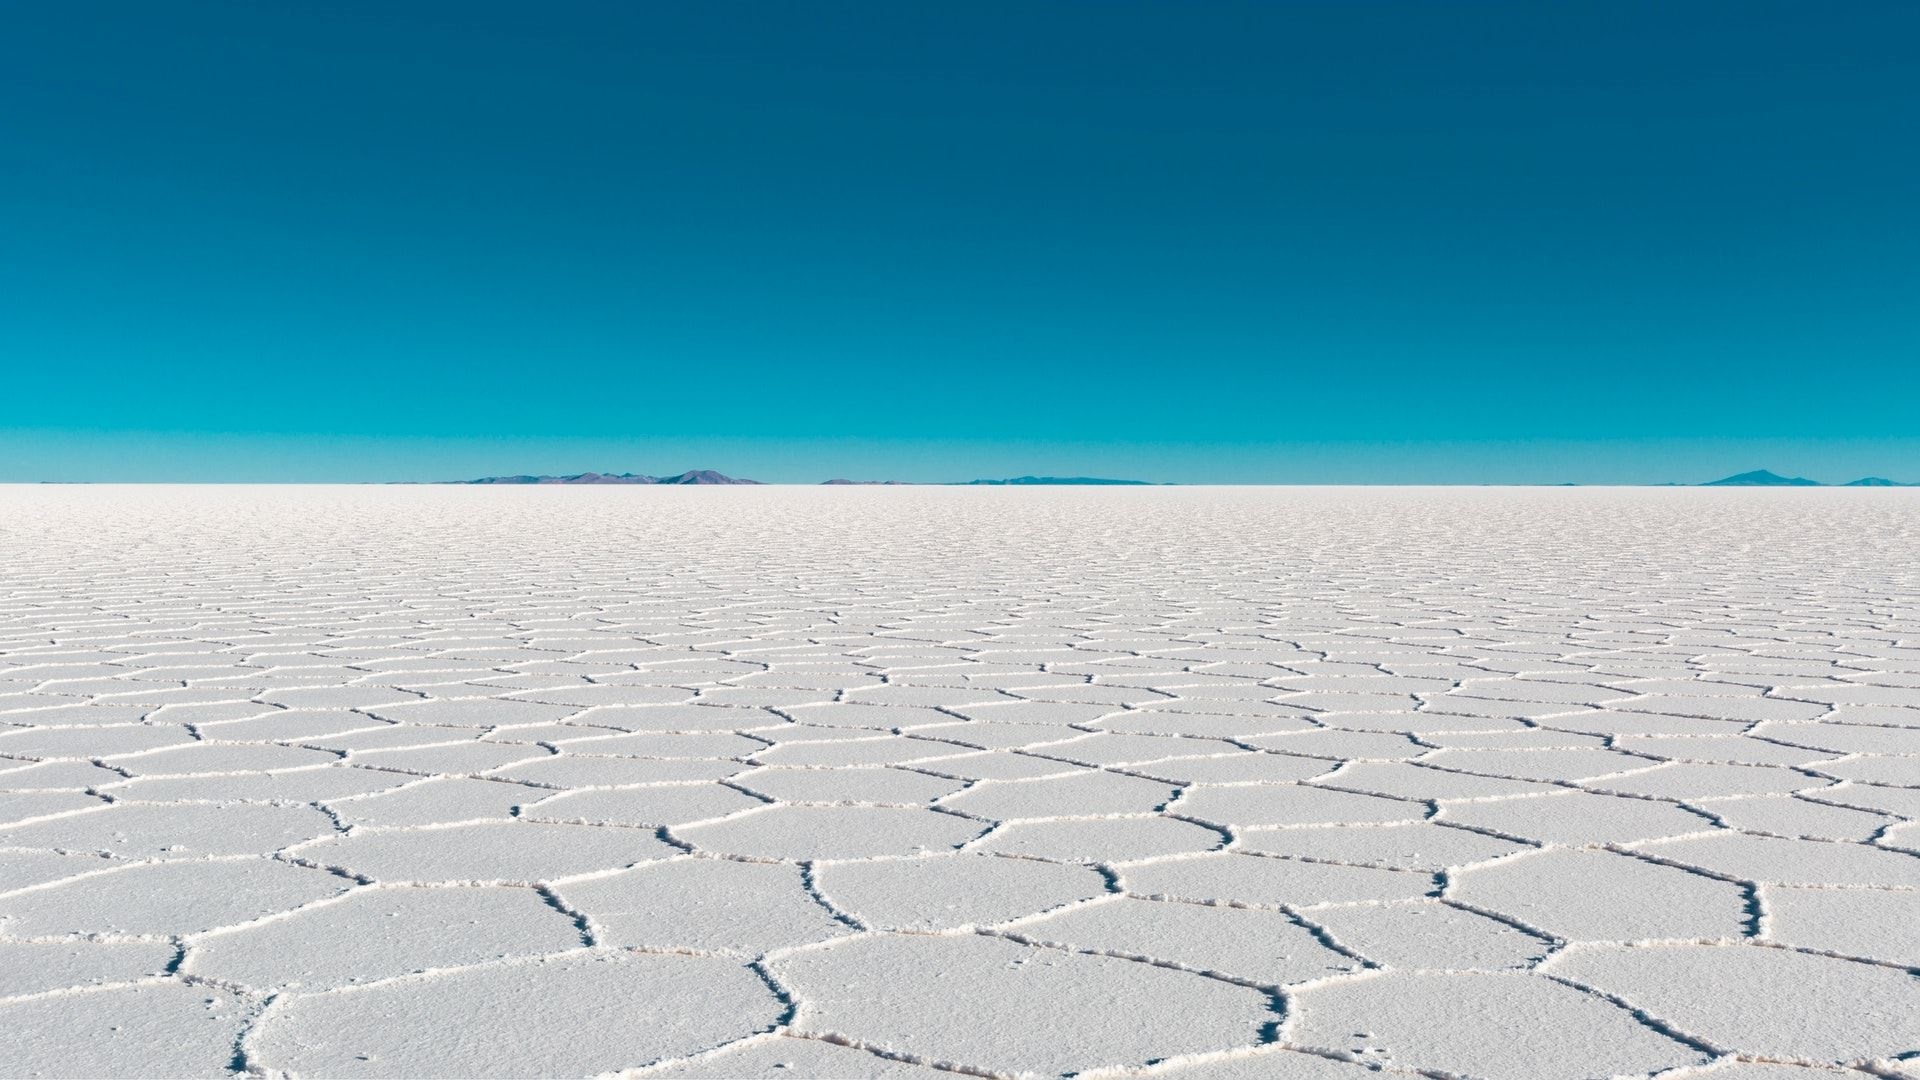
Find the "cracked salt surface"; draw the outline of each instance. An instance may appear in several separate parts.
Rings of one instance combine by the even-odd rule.
[[[0,488],[0,1075],[1162,1076],[1175,1078],[1646,1077],[1736,1080],[1920,1075],[1920,576],[1912,569],[1920,502],[1904,491],[537,489]]]

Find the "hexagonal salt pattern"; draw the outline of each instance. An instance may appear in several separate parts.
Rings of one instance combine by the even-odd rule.
[[[0,488],[0,1021],[3,1075],[406,1075],[1415,1077],[1746,1077],[1914,1075],[1920,1062],[1920,581],[1911,568],[1920,501],[1903,491],[617,489]]]

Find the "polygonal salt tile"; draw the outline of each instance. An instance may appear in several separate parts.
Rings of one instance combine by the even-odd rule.
[[[1713,1065],[1700,1070],[1690,1070],[1674,1075],[1689,1080],[1857,1080],[1869,1074],[1849,1069],[1811,1065],[1768,1063],[1728,1060],[1724,1063]]]
[[[924,1060],[962,1063],[973,1069],[1056,1075],[1106,1068],[1138,1067],[1173,1056],[1253,1045],[1276,1014],[1267,993],[1196,975],[1116,958],[1029,947],[991,937],[871,935],[790,954],[770,966],[799,1002],[792,1028],[804,1034],[837,1037]],[[1009,1034],[1034,1031],[1043,1017],[1045,1038],[1011,1038]]]
[[[479,728],[551,722],[578,713],[581,707],[502,698],[461,698],[428,700],[369,707],[366,711],[381,719],[416,725]]]
[[[79,853],[0,849],[0,893],[10,892],[124,864],[120,861],[93,853]]]
[[[1334,862],[1341,862],[1429,872],[1481,862],[1525,850],[1526,846],[1464,830],[1423,822],[1369,826],[1321,826],[1244,830],[1240,846],[1245,850]]]
[[[205,739],[222,742],[275,742],[306,743],[364,730],[378,730],[392,725],[368,715],[344,710],[276,710],[260,712],[256,706],[257,716],[200,725],[198,729]]]
[[[1295,999],[1296,1012],[1283,1032],[1295,1044],[1350,1052],[1374,1063],[1497,1080],[1582,1080],[1589,1077],[1632,1075],[1705,1062],[1709,1056],[1639,1023],[1630,1013],[1595,996],[1529,973],[1450,973],[1387,972],[1298,990]],[[1452,1022],[1434,1022],[1443,1015]]]
[[[393,705],[420,701],[418,695],[386,687],[372,686],[323,686],[293,687],[272,690],[257,696],[262,702],[287,708],[327,708],[354,709]]]
[[[749,857],[799,860],[872,857],[954,849],[984,832],[986,823],[936,811],[902,807],[774,805],[721,821],[701,823],[674,831],[677,838],[708,852]]]
[[[135,723],[141,721],[151,709],[143,705],[81,703],[5,711],[4,718],[7,723],[35,727],[97,726]]]
[[[420,779],[404,787],[378,794],[329,802],[329,808],[346,824],[354,826],[416,826],[490,819],[505,820],[513,816],[514,807],[549,797],[549,790],[496,781],[458,777]]]
[[[558,788],[606,788],[676,782],[722,779],[750,769],[750,765],[741,762],[692,759],[643,759],[619,757],[580,757],[563,755],[514,764],[491,773],[494,778]]]
[[[100,934],[129,936],[191,934],[291,909],[344,891],[354,883],[337,875],[267,859],[253,858],[217,861],[191,860],[121,866],[0,898],[0,934],[22,937]]]
[[[252,701],[236,699],[210,702],[182,702],[164,705],[148,715],[147,722],[174,725],[191,724],[203,729],[250,718],[287,712]]]
[[[1022,940],[1166,963],[1260,985],[1289,985],[1358,969],[1361,964],[1323,945],[1313,933],[1277,911],[1120,897],[1017,923],[1010,931]]]
[[[1763,888],[1764,932],[1768,939],[1789,945],[1920,968],[1920,891],[1872,889],[1770,887]]]
[[[1330,691],[1276,691],[1272,700],[1285,705],[1328,715],[1328,719],[1345,714],[1375,714],[1400,710],[1411,710],[1418,702],[1411,694],[1385,693],[1342,693]]]
[[[42,819],[103,808],[107,801],[100,796],[68,791],[35,791],[31,792],[0,792],[0,844],[5,844],[6,827],[32,823]]]
[[[1833,705],[1873,705],[1899,707],[1920,707],[1920,688],[1905,686],[1866,685],[1810,687],[1803,684],[1780,696]]]
[[[566,721],[501,728],[483,733],[468,733],[478,740],[493,743],[526,745],[553,744],[565,750],[566,744],[588,742],[592,740],[624,736],[628,733],[582,723],[571,719]]]
[[[1015,781],[985,781],[942,801],[942,805],[977,817],[998,820],[1154,812],[1175,797],[1176,788],[1166,783],[1107,772],[1096,771],[1055,778]]]
[[[1740,886],[1683,870],[1601,850],[1555,848],[1456,873],[1447,894],[1451,899],[1508,915],[1531,927],[1568,940],[1714,939],[1740,937],[1747,927],[1747,894]]]
[[[973,781],[1034,779],[1072,775],[1087,771],[1087,767],[1070,762],[1015,752],[987,751],[942,758],[918,763],[914,767],[921,771]]]
[[[52,761],[36,764],[27,764],[21,759],[0,759],[0,792],[75,791],[98,788],[123,781],[127,778],[122,772],[89,763],[74,761]],[[8,764],[19,764],[9,769]]]
[[[1505,724],[1524,727],[1523,721],[1560,723],[1561,718],[1579,714],[1588,708],[1580,703],[1543,703],[1460,695],[1431,695],[1421,709],[1421,715],[1465,717],[1478,720],[1472,729],[1483,730]],[[1346,717],[1336,714],[1325,718],[1330,722],[1344,726]],[[1415,726],[1416,732],[1430,729]]]
[[[1169,702],[1169,706],[1111,714],[1083,725],[1107,732],[1143,735],[1174,736],[1245,741],[1282,734],[1315,730],[1304,712],[1275,715],[1201,711]]]
[[[0,755],[34,759],[89,759],[130,754],[172,746],[185,745],[197,741],[184,728],[158,724],[132,724],[98,727],[75,727],[52,729],[22,729],[0,734]]]
[[[1419,745],[1406,735],[1367,731],[1352,731],[1336,728],[1316,728],[1285,733],[1256,736],[1240,740],[1252,745],[1288,754],[1304,755],[1336,760],[1394,760],[1408,758],[1427,752],[1428,747]]]
[[[1788,885],[1852,885],[1920,887],[1920,857],[1863,845],[1721,833],[1708,836],[1637,844],[1636,849],[1661,860],[1677,862],[1748,881]]]
[[[566,753],[578,755],[653,758],[729,758],[746,757],[769,748],[767,741],[729,732],[638,732],[568,740],[564,748]]]
[[[1717,817],[1732,829],[1793,837],[1864,842],[1871,839],[1893,820],[1884,815],[1814,802],[1793,795],[1776,795],[1695,801],[1696,808]]]
[[[1217,756],[1178,759],[1123,767],[1128,773],[1183,785],[1198,784],[1288,783],[1326,775],[1336,768],[1339,763],[1322,759],[1289,756],[1273,753],[1239,751]]]
[[[1172,700],[1172,695],[1151,690],[1114,686],[1105,686],[1081,683],[1072,685],[1023,687],[1013,691],[1017,696],[1031,701],[1055,703],[1077,703],[1110,706],[1113,711],[1123,707],[1136,707]]]
[[[1586,786],[1595,790],[1670,799],[1701,799],[1745,795],[1782,794],[1831,786],[1833,781],[1775,766],[1679,763],[1658,766],[1651,770],[1626,776],[1589,781]]]
[[[955,714],[927,707],[872,705],[836,702],[829,704],[805,704],[782,708],[783,712],[797,722],[821,727],[858,728],[881,732],[952,723],[956,718]]]
[[[1015,749],[1052,743],[1081,733],[1074,729],[1051,725],[1016,724],[964,721],[945,725],[933,725],[916,728],[913,733],[916,737],[941,741],[968,749]]]
[[[1820,789],[1816,797],[1824,802],[1840,803],[1851,807],[1908,818],[1920,818],[1920,788],[1898,788],[1849,783],[1845,783],[1831,788]]]
[[[1435,889],[1433,875],[1339,864],[1307,862],[1220,851],[1202,856],[1126,866],[1119,871],[1120,884],[1128,893],[1148,898],[1268,906],[1403,900],[1425,896]]]
[[[0,998],[129,981],[162,974],[170,967],[178,951],[171,943],[72,940],[55,942],[0,942]]]
[[[477,743],[484,734],[480,729],[436,727],[382,722],[375,726],[331,736],[300,741],[304,746],[352,753],[356,760],[361,752],[402,750],[443,746],[448,744]]]
[[[1554,844],[1596,844],[1621,843],[1708,831],[1717,828],[1710,819],[1669,802],[1567,791],[1554,794],[1478,802],[1450,803],[1442,807],[1436,819],[1495,831],[1503,834]]]
[[[816,886],[824,897],[838,909],[875,928],[928,931],[992,925],[1107,893],[1106,878],[1088,867],[961,853],[859,862],[822,862],[814,867]]]
[[[1686,1033],[1747,1054],[1780,1059],[1838,1063],[1911,1054],[1920,1043],[1920,979],[1903,970],[1761,946],[1671,945],[1667,946],[1584,948],[1562,953],[1549,961],[1544,970],[1615,996]]]
[[[355,750],[348,755],[347,763],[360,767],[393,770],[421,775],[474,774],[502,768],[515,763],[531,762],[552,757],[553,751],[540,747],[472,741],[463,743],[376,750]]]
[[[887,736],[875,738],[788,743],[750,752],[757,763],[769,766],[836,767],[886,765],[928,762],[970,753],[969,748],[945,742]]]
[[[659,950],[696,950],[751,958],[777,948],[806,944],[854,932],[809,895],[799,868],[788,864],[749,863],[723,859],[677,858],[558,887],[557,892],[567,904],[587,917],[599,943]]]
[[[1097,863],[1119,862],[1174,854],[1210,851],[1222,847],[1227,838],[1213,829],[1161,816],[1018,822],[1000,826],[972,846],[972,850],[1055,860]]]
[[[531,889],[491,887],[425,888],[356,888],[335,900],[307,906],[286,916],[200,937],[190,942],[182,971],[263,990],[290,988],[312,991],[514,956],[564,951],[582,946],[582,936],[573,919],[557,910]]]
[[[248,1061],[267,1071],[344,1077],[578,1075],[610,1073],[698,1053],[772,1027],[783,1008],[758,975],[734,961],[710,957],[594,951],[547,959],[466,968],[431,976],[280,1000],[248,1034],[243,1047]]]
[[[1845,780],[1904,787],[1920,787],[1920,757],[1908,756],[1860,756],[1841,761],[1810,766],[1814,771]]]
[[[896,684],[854,687],[843,696],[849,702],[895,706],[905,705],[946,708],[963,712],[967,706],[982,707],[997,703],[1009,703],[1012,699],[996,690],[953,687],[932,687]]]
[[[259,743],[208,743],[204,742],[102,759],[134,777],[183,776],[226,773],[270,771],[335,764],[341,760],[341,755],[326,751]]]
[[[1284,1047],[1273,1046],[1220,1057],[1210,1057],[1199,1062],[1155,1072],[1150,1075],[1168,1080],[1272,1080],[1279,1077],[1288,1080],[1380,1080],[1383,1074],[1362,1063],[1342,1060]]]
[[[1323,907],[1311,912],[1311,921],[1328,932],[1337,943],[1375,963],[1398,968],[1445,970],[1526,968],[1549,953],[1550,943],[1499,921],[1431,900]]]
[[[698,783],[569,792],[542,798],[538,792],[518,814],[523,820],[638,827],[672,826],[711,819],[766,805],[766,801],[720,784]]]
[[[1578,749],[1604,747],[1606,740],[1604,736],[1542,728],[1528,728],[1508,731],[1428,733],[1422,736],[1422,742],[1444,749],[1503,750]]]
[[[1920,856],[1920,822],[1909,821],[1888,827],[1877,842],[1879,846],[1909,854]]]
[[[1580,712],[1551,717],[1551,725],[1558,729],[1602,737],[1671,737],[1733,735],[1743,734],[1750,725],[1741,721],[1609,709]]]
[[[1211,822],[1241,827],[1316,825],[1420,820],[1428,814],[1425,806],[1415,802],[1304,785],[1255,785],[1243,786],[1189,788],[1170,808],[1173,812]]]
[[[1406,762],[1359,762],[1347,766],[1317,782],[1328,786],[1389,797],[1424,801],[1471,800],[1554,791],[1555,787],[1531,781],[1457,772]]]
[[[1659,695],[1624,703],[1615,703],[1614,708],[1630,711],[1753,723],[1763,721],[1808,721],[1817,719],[1830,710],[1826,704],[1804,701],[1748,697]]]
[[[1421,762],[1448,769],[1505,778],[1544,781],[1581,780],[1651,768],[1661,762],[1598,748],[1563,748],[1559,749],[1441,749],[1422,757]]]
[[[1088,724],[1118,712],[1117,707],[1095,703],[1076,703],[1072,701],[1026,701],[990,701],[981,705],[964,705],[949,710],[973,721],[989,721],[1012,724]]]
[[[833,691],[815,691],[759,686],[721,686],[702,689],[696,694],[694,704],[734,708],[777,708],[786,709],[831,702],[834,697]]]
[[[289,853],[296,858],[384,882],[459,882],[525,884],[626,867],[639,862],[678,854],[678,850],[645,830],[541,823],[514,820],[404,829],[357,829],[350,835],[305,845]]]
[[[571,723],[601,727],[633,733],[644,732],[676,733],[775,730],[791,724],[786,719],[764,708],[690,704],[614,706],[599,707],[577,713],[568,718]]]
[[[1031,747],[1030,753],[1097,767],[1129,765],[1216,755],[1234,750],[1232,745],[1217,739],[1210,739],[1098,732],[1078,735],[1070,739]]]
[[[930,802],[963,789],[966,782],[904,769],[863,768],[761,768],[733,776],[731,782],[783,802],[916,804]]]
[[[129,780],[103,786],[100,791],[117,799],[150,802],[173,802],[196,801],[298,803],[319,802],[399,788],[420,778],[407,774],[339,767],[274,772],[242,773],[210,776],[164,777]]]
[[[167,980],[41,997],[0,1005],[0,1029],[31,1033],[31,1038],[10,1040],[5,1071],[17,1076],[138,1077],[179,1077],[229,1075],[232,1070],[235,1045],[254,1008],[242,997],[222,989]]]
[[[1429,698],[1436,707],[1443,707],[1445,702],[1462,696],[1485,700],[1597,706],[1625,700],[1634,696],[1632,692],[1597,685],[1521,678],[1502,679],[1474,679],[1464,682],[1456,692]]]
[[[1798,766],[1832,757],[1831,753],[1787,746],[1742,735],[1624,736],[1613,740],[1616,747],[1669,760],[1713,763]]]
[[[1823,723],[1769,723],[1757,726],[1752,735],[1793,745],[1818,749],[1833,755],[1855,753],[1920,755],[1920,727]],[[1920,711],[1914,711],[1913,720],[1920,725]],[[0,746],[4,746],[7,740],[0,740]]]
[[[856,1076],[872,1080],[951,1080],[954,1073],[888,1058],[864,1050],[821,1040],[767,1034],[688,1061],[667,1064],[642,1070],[637,1076],[648,1078],[674,1078],[678,1080],[783,1080],[803,1076]]]
[[[1532,730],[1520,720],[1428,711],[1396,710],[1379,710],[1363,712],[1344,712],[1319,718],[1329,727],[1352,731],[1409,734],[1417,737],[1452,732],[1525,731]]]
[[[265,854],[339,831],[333,820],[315,807],[260,804],[240,804],[124,802],[0,830],[0,846],[100,852],[130,858]]]

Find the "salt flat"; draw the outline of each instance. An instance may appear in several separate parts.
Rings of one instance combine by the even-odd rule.
[[[0,1074],[21,1075],[484,1075],[809,1076],[1060,1075],[1249,1078],[1693,1076],[1747,1080],[1920,1073],[1920,492],[1655,489],[476,489],[428,487],[13,487],[0,495]]]

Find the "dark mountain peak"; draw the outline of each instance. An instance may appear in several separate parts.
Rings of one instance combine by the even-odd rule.
[[[1912,483],[1905,483],[1879,477],[1864,477],[1847,483],[1841,486],[1854,487],[1897,487],[1920,486]]]
[[[1823,486],[1820,482],[1802,477],[1785,477],[1764,469],[1742,473],[1705,483],[1699,486],[1759,486],[1774,487],[1787,486],[1798,487]]]
[[[655,482],[660,484],[683,485],[754,485],[760,483],[754,480],[733,478],[712,470],[703,469],[684,472],[675,476],[658,478]]]

